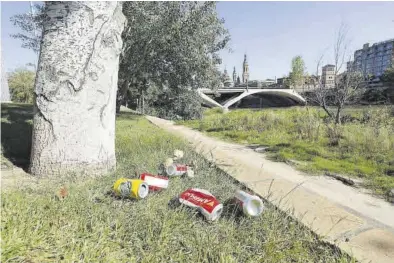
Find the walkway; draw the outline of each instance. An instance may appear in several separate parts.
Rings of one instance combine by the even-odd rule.
[[[294,208],[294,217],[330,242],[335,244],[362,262],[376,262],[383,263],[394,262],[394,206],[382,200],[373,197],[354,188],[346,186],[335,180],[321,176],[305,176],[287,164],[274,162],[265,159],[263,154],[258,153],[242,145],[224,142],[204,135],[187,127],[174,125],[173,122],[149,116],[148,120],[154,124],[174,134],[182,137],[189,141],[204,157],[215,162],[220,168],[281,209],[287,212]]]

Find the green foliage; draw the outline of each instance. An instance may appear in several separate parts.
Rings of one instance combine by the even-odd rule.
[[[219,138],[240,143],[265,145],[269,147],[269,157],[280,161],[297,160],[306,163],[298,168],[311,173],[321,173],[327,171],[366,178],[364,184],[380,194],[385,194],[390,189],[394,188],[394,178],[387,175],[387,171],[392,169],[394,157],[394,115],[392,106],[379,106],[381,107],[347,108],[343,109],[342,125],[335,124],[328,120],[323,110],[312,107],[284,109],[269,109],[260,111],[242,110],[232,111],[226,114],[216,113],[212,110],[207,112],[202,120],[187,121],[180,123],[207,133]]]
[[[34,94],[33,92],[34,90],[35,72],[24,68],[20,68],[9,74],[8,81],[10,92],[12,102],[27,103],[33,103]]]
[[[216,4],[212,2],[124,2],[123,11],[128,21],[128,25],[123,34],[124,46],[120,64],[119,81],[118,102],[124,101],[127,96],[138,99],[139,103],[152,108],[156,108],[166,104],[154,102],[158,95],[163,92],[162,99],[172,100],[171,94],[176,97],[182,92],[186,92],[190,89],[209,87],[210,88],[219,86],[219,76],[216,66],[220,61],[218,52],[227,46],[229,35],[223,25],[224,21],[220,20],[216,12]],[[155,109],[162,113],[167,109]]]
[[[181,119],[185,120],[192,119],[197,119],[202,117],[202,112],[201,99],[199,95],[193,90],[188,89],[184,89],[170,90],[168,89],[164,91],[159,93],[154,97],[152,96],[147,109],[146,112],[152,115],[155,115],[162,118],[171,119]]]
[[[39,53],[41,41],[43,24],[44,18],[45,18],[44,11],[45,6],[41,4],[33,4],[33,15],[30,12],[22,14],[17,14],[11,17],[10,19],[13,24],[21,30],[21,33],[11,34],[11,37],[18,39],[22,42],[22,48],[32,49],[34,52]]]
[[[394,87],[394,64],[392,67],[387,69],[384,73],[381,78],[383,82],[387,85],[391,87]]]
[[[16,189],[1,190],[2,207],[1,226],[1,262],[144,262],[148,263],[163,262],[324,262],[355,262],[351,258],[329,245],[320,241],[313,233],[287,215],[268,205],[262,217],[250,219],[235,216],[230,209],[215,224],[209,224],[196,214],[183,208],[171,209],[168,205],[169,200],[189,187],[198,187],[209,190],[222,201],[228,200],[240,186],[232,178],[210,165],[210,163],[192,151],[187,143],[158,128],[139,116],[122,112],[117,120],[116,131],[116,152],[118,163],[116,173],[96,179],[71,178],[47,181],[41,179],[40,184]],[[151,194],[145,199],[138,201],[117,199],[107,194],[116,179],[122,177],[135,178],[135,173],[148,172],[155,173],[159,162],[164,160],[173,153],[174,149],[184,150],[186,162],[195,161],[198,168],[196,177],[192,179],[173,178],[168,189],[158,194]],[[67,188],[67,197],[63,200],[54,197],[63,185]]]
[[[290,84],[296,86],[300,86],[304,84],[305,74],[305,64],[303,58],[300,56],[296,56],[292,59],[291,66],[291,71],[289,75],[290,80]]]

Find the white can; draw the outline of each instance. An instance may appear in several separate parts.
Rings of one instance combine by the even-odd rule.
[[[172,164],[166,167],[165,168],[166,174],[169,176],[180,176],[184,175],[187,171],[188,170],[188,166],[187,165],[179,164]]]
[[[140,175],[140,179],[145,181],[149,186],[149,190],[153,191],[157,191],[168,188],[169,180],[167,177],[157,175],[153,175],[148,173],[144,173]]]
[[[239,190],[237,190],[235,196],[236,201],[241,207],[244,214],[248,216],[256,216],[260,215],[263,211],[264,209],[264,205],[262,201],[258,196],[249,194],[243,191]]]

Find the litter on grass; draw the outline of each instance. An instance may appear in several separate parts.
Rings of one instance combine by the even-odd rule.
[[[235,201],[239,206],[242,210],[243,214],[249,216],[256,216],[260,215],[263,211],[264,209],[264,205],[262,201],[258,196],[254,195],[252,195],[241,190],[237,190],[235,194]]]
[[[142,199],[146,197],[148,195],[149,191],[149,187],[147,183],[140,179],[135,179],[119,178],[115,183],[113,187],[116,196],[122,197],[125,198]]]
[[[148,173],[144,173],[140,175],[140,179],[147,183],[150,191],[157,191],[168,188],[169,182],[169,181],[168,177],[161,176],[157,175],[153,175]]]
[[[196,209],[204,216],[206,220],[210,221],[214,221],[219,218],[223,211],[223,205],[209,192],[207,190],[195,188],[191,188],[181,193],[178,198],[180,204],[191,208]]]

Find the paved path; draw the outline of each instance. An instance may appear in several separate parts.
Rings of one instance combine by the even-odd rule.
[[[336,180],[321,176],[305,176],[287,164],[269,161],[264,156],[242,145],[224,142],[204,135],[187,127],[175,125],[170,121],[148,116],[148,120],[154,124],[174,134],[182,137],[189,141],[205,158],[212,160],[223,170],[284,211],[292,211],[297,219],[330,242],[335,244],[362,262],[394,263],[394,206],[384,201],[364,193],[357,189],[346,186]]]

